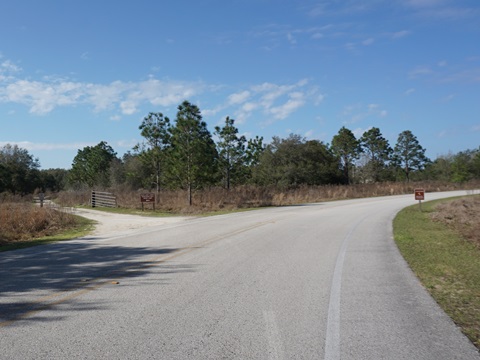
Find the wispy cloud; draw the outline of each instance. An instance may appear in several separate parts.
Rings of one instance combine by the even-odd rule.
[[[375,40],[373,38],[370,38],[363,40],[362,43],[364,46],[368,46],[373,44]]]
[[[357,123],[366,119],[372,116],[376,117],[381,118],[388,116],[388,111],[382,108],[379,104],[373,103],[366,105],[359,103],[355,104],[349,105],[342,110],[341,116],[344,120],[343,122],[346,124],[352,124]]]
[[[411,79],[418,79],[426,76],[428,79],[440,84],[455,83],[476,83],[480,82],[480,67],[473,67],[467,63],[450,65],[446,60],[442,60],[434,64],[417,66],[408,72],[408,77]]]
[[[398,39],[403,38],[412,34],[412,32],[408,30],[400,30],[402,31],[398,31],[391,34],[391,38],[394,39]]]
[[[22,69],[17,65],[11,61],[7,59],[2,61],[3,56],[0,53],[0,87],[2,83],[3,82],[7,82],[12,80],[16,74],[22,71]]]
[[[409,77],[411,78],[415,78],[426,75],[429,75],[433,73],[433,70],[428,66],[417,66],[408,73]]]
[[[447,20],[452,21],[470,19],[476,19],[480,14],[480,9],[477,7],[471,7],[463,4],[459,1],[447,0],[399,0],[405,7],[411,9],[416,16],[420,16],[424,18],[430,18],[436,20]]]
[[[382,0],[371,0],[368,2],[361,0],[345,0],[340,2],[335,0],[323,0],[315,3],[307,12],[309,16],[314,17],[340,16],[356,14],[361,14],[373,8],[379,4]]]
[[[267,82],[251,86],[247,89],[228,95],[225,102],[221,105],[201,112],[205,115],[214,115],[221,112],[228,112],[239,123],[243,123],[256,114],[260,118],[264,119],[260,125],[267,126],[286,118],[299,109],[309,104],[316,106],[320,104],[325,96],[315,87],[310,86],[307,78],[292,84],[285,84],[281,85]]]
[[[448,73],[445,73],[438,77],[438,83],[480,83],[480,67],[475,67],[473,68],[461,69],[457,69]]]

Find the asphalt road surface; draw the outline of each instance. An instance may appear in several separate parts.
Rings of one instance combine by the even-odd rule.
[[[391,221],[398,210],[416,202],[412,195],[332,202],[261,210],[204,218],[199,218],[129,230],[110,236],[93,236],[82,239],[0,254],[0,359],[356,359],[447,359],[480,359],[479,353],[422,287],[399,253],[392,239]],[[427,200],[465,194],[465,192],[427,194]]]

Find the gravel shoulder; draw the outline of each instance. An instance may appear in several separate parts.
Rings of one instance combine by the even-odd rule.
[[[120,214],[112,213],[90,209],[75,209],[73,214],[80,216],[96,221],[97,223],[94,230],[90,235],[103,237],[121,234],[127,234],[131,232],[135,232],[139,230],[162,225],[175,224],[192,218],[179,216],[177,217],[153,217],[137,215]]]

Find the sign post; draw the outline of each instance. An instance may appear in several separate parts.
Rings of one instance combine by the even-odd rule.
[[[425,199],[425,190],[423,189],[416,189],[414,190],[415,194],[415,200],[417,200],[419,201],[419,205],[420,211],[422,211],[421,202],[421,201]]]
[[[153,206],[153,210],[155,210],[155,194],[151,193],[144,193],[146,194],[141,194],[140,198],[141,198],[142,207],[142,211],[144,211],[144,204],[147,203],[151,203]]]

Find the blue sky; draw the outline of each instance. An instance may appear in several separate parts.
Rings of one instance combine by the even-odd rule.
[[[393,147],[400,132],[411,129],[431,158],[480,146],[480,4],[477,0],[221,0],[131,1],[17,0],[0,2],[0,145],[17,144],[39,159],[42,168],[70,168],[78,149],[105,141],[121,156],[142,140],[138,127],[148,112],[160,112],[174,120],[178,105],[185,99],[199,106],[211,132],[229,116],[235,119],[240,132],[248,137],[263,136],[268,143],[273,136],[285,137],[293,133],[328,143],[343,125],[359,136],[371,127],[378,127]]]

